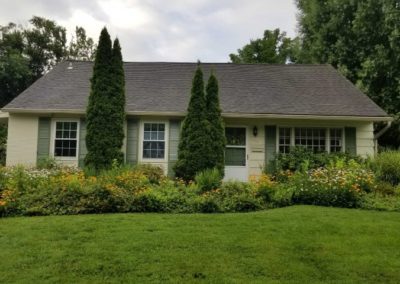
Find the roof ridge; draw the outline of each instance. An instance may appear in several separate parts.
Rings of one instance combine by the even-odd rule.
[[[297,67],[301,66],[302,67],[325,66],[332,66],[327,63],[303,63],[299,64],[295,63],[290,64],[272,63],[243,63],[221,62],[201,62],[200,65],[225,65],[248,66],[277,66],[284,67],[282,66],[291,67]],[[172,61],[123,61],[124,64],[180,64],[184,65],[188,64],[193,65],[198,65],[198,62],[192,62],[184,61],[186,62]],[[90,63],[94,63],[94,61],[86,60],[81,60],[67,59],[61,62],[69,62]]]

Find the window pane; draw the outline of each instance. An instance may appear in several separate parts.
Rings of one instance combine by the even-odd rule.
[[[147,123],[145,123],[144,126],[144,131],[150,131],[151,129],[151,125]]]
[[[242,146],[246,145],[246,129],[244,128],[232,128],[228,127],[230,128],[225,128],[225,133],[227,141],[227,145],[238,146]]]
[[[157,131],[158,125],[156,124],[151,124],[151,131]]]
[[[151,158],[162,159],[164,158],[165,148],[165,142],[149,142],[145,141],[144,143],[143,141],[143,158]]]
[[[225,151],[225,165],[230,166],[246,166],[246,152],[245,148],[231,148],[227,147]]]
[[[157,140],[157,132],[151,132],[150,135],[151,136],[150,139],[153,140]]]

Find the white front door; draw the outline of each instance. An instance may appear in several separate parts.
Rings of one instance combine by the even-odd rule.
[[[224,179],[225,181],[229,180],[248,181],[247,159],[246,142],[246,127],[226,127],[225,132],[227,143],[225,150],[225,174]]]

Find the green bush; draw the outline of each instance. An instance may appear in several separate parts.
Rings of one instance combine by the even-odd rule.
[[[347,162],[344,160],[339,160],[335,163],[332,163],[325,168],[314,169],[307,172],[296,172],[289,180],[289,185],[295,189],[293,193],[292,200],[293,204],[308,204],[328,206],[345,207],[351,208],[358,207],[362,196],[365,193],[371,192],[376,188],[375,177],[373,172],[365,168],[360,164],[353,160]]]
[[[216,168],[212,168],[214,169],[207,169],[196,174],[195,178],[195,182],[197,186],[200,193],[206,192],[209,191],[216,189],[220,187],[222,182],[222,177],[220,171]]]
[[[156,166],[148,164],[140,164],[135,167],[135,170],[139,171],[145,175],[148,179],[150,183],[154,184],[158,184],[165,178],[164,171],[160,166]]]
[[[281,176],[285,181],[285,174],[287,171],[292,172],[301,171],[301,170],[305,171],[318,168],[325,167],[332,162],[336,162],[338,160],[346,160],[344,161],[355,160],[361,162],[362,159],[359,157],[351,155],[347,153],[338,152],[336,153],[328,153],[324,152],[320,153],[314,153],[310,150],[304,147],[292,147],[289,153],[279,153],[277,154],[269,167],[269,171],[279,179]],[[267,172],[267,168],[263,171]]]
[[[400,183],[400,151],[386,151],[379,154],[372,163],[372,166],[375,171],[378,178],[382,181],[390,183],[393,185],[396,185]]]
[[[46,157],[48,158],[42,158],[38,160],[37,164],[37,168],[40,169],[55,169],[59,166],[58,165],[55,159],[51,157]]]

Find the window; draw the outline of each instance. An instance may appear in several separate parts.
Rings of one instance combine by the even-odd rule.
[[[282,153],[289,153],[291,144],[291,128],[279,128],[279,152]]]
[[[314,153],[327,151],[332,152],[339,152],[343,151],[342,140],[343,142],[343,129],[339,128],[331,128],[327,130],[326,128],[313,128],[299,127],[293,128],[287,127],[283,127],[278,129],[278,149],[280,153],[288,153],[291,146],[302,146],[313,151]],[[295,135],[292,138],[292,132]]]
[[[164,159],[165,153],[165,123],[144,123],[143,147],[143,158],[148,159]]]
[[[225,132],[227,143],[225,151],[225,165],[230,166],[246,166],[246,128],[238,128],[226,127]]]
[[[341,152],[342,150],[342,129],[332,128],[334,129],[330,129],[330,152]]]
[[[57,121],[56,124],[55,134],[54,147],[54,157],[77,157],[77,143],[78,145],[77,136],[78,122],[62,121]]]
[[[311,150],[316,153],[317,152],[322,152],[326,150],[326,130],[322,128],[295,128],[295,146],[303,146]]]

